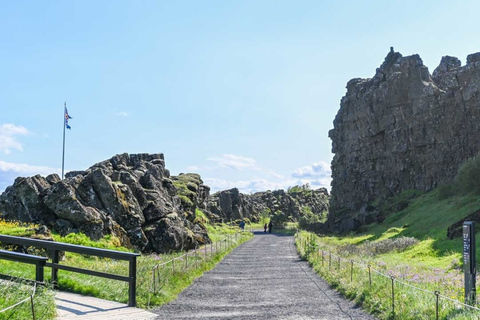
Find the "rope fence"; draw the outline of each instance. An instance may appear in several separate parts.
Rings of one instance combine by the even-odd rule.
[[[31,303],[32,319],[34,320],[36,319],[35,314],[34,301],[34,297],[36,293],[37,282],[34,282],[32,293],[26,298],[16,303],[15,304],[1,310],[0,309],[0,313],[3,313],[9,310],[11,310],[24,303],[28,301],[32,302]]]
[[[372,274],[386,279],[386,286],[390,292],[391,308],[391,312],[392,318],[395,318],[397,305],[397,311],[400,304],[398,300],[396,302],[394,297],[398,296],[398,292],[401,286],[409,288],[415,291],[423,293],[433,298],[435,313],[435,319],[439,320],[439,312],[445,309],[445,303],[450,303],[456,309],[463,307],[475,311],[480,311],[480,308],[462,302],[442,294],[437,290],[434,291],[421,288],[405,281],[376,269],[370,264],[366,264],[350,259],[344,258],[327,250],[318,250],[316,245],[312,245],[312,239],[308,240],[301,236],[297,232],[296,237],[298,241],[297,246],[303,252],[306,257],[311,257],[318,262],[323,271],[329,272],[336,271],[341,272],[342,266],[346,278],[353,282],[354,272],[359,270],[368,272],[368,281],[364,281],[369,288],[373,288],[372,281]]]
[[[234,233],[236,234],[226,235],[218,241],[207,244],[201,249],[197,248],[191,251],[185,253],[178,257],[173,258],[169,260],[153,266],[152,270],[152,285],[151,290],[153,294],[157,294],[162,288],[162,279],[164,280],[176,272],[182,272],[192,267],[198,268],[200,263],[206,262],[209,259],[213,259],[216,253],[226,251],[238,243],[243,238],[243,233]]]

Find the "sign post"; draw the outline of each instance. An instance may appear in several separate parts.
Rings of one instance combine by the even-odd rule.
[[[476,300],[476,268],[475,235],[475,223],[471,221],[465,221],[463,225],[463,262],[464,266],[465,282],[464,286],[465,290],[465,303],[471,305],[475,304]]]

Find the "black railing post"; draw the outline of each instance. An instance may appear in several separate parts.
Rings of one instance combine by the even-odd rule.
[[[53,285],[54,288],[58,288],[58,270],[55,265],[59,263],[59,251],[55,249],[53,249],[51,259],[53,264],[51,268],[52,268],[51,275],[51,281]]]
[[[134,256],[130,258],[129,263],[129,279],[130,277],[129,286],[129,299],[128,303],[129,307],[135,307],[136,305],[136,256]]]
[[[42,283],[44,282],[44,270],[45,264],[46,262],[42,260],[43,261],[37,261],[36,264],[36,281]]]

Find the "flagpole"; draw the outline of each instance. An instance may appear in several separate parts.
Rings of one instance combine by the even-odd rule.
[[[65,130],[66,126],[65,119],[66,102],[66,100],[64,105],[63,120],[63,145],[62,162],[62,179],[61,177],[62,181],[64,177],[64,166],[65,148]]]

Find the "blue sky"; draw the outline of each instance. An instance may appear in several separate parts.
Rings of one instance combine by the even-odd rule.
[[[145,1],[87,1],[36,1],[18,0],[0,2],[0,192],[13,183],[15,177],[60,172],[62,155],[63,103],[67,102],[72,130],[66,132],[66,171],[85,169],[118,153],[165,153],[166,167],[175,175],[182,172],[198,172],[213,191],[235,187],[246,193],[281,188],[308,182],[315,188],[330,185],[331,142],[328,136],[347,82],[352,78],[373,76],[392,46],[404,55],[419,54],[432,73],[443,55],[457,56],[464,63],[468,54],[480,51],[479,2],[475,1],[331,1]]]

